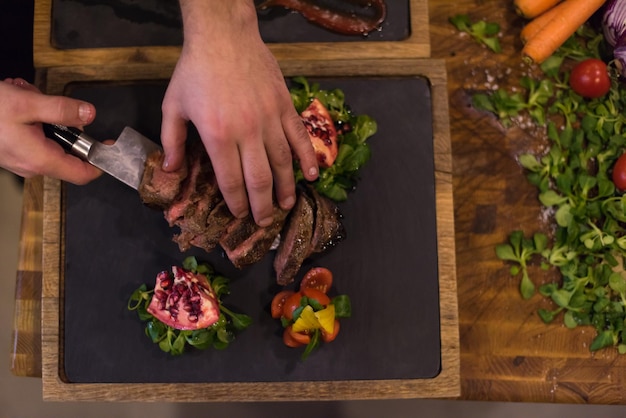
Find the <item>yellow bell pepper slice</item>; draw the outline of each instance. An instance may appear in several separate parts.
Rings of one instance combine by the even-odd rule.
[[[315,312],[311,306],[306,306],[292,326],[294,332],[301,332],[309,330],[322,329],[327,333],[332,334],[334,330],[335,310],[334,305],[330,304],[325,309]]]
[[[325,309],[318,311],[314,313],[317,318],[321,328],[328,334],[332,334],[334,330],[335,316],[335,307],[333,304],[329,304]]]
[[[305,306],[297,320],[293,324],[292,328],[294,332],[301,332],[309,330],[319,329],[321,325],[311,306]]]

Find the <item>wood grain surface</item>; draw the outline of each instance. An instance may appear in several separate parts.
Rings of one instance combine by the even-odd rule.
[[[517,281],[509,277],[507,266],[495,257],[494,247],[505,240],[509,232],[519,228],[532,232],[546,227],[534,188],[527,183],[516,158],[519,153],[534,148],[541,139],[534,132],[515,127],[505,131],[492,116],[474,111],[469,104],[471,91],[514,85],[526,69],[520,63],[518,34],[524,22],[514,14],[510,0],[431,0],[429,4],[431,49],[433,58],[446,60],[452,154],[456,256],[461,352],[461,399],[506,401],[612,404],[625,404],[623,385],[626,381],[626,359],[609,349],[592,354],[587,350],[594,334],[592,329],[568,330],[558,322],[546,326],[537,316],[536,310],[549,304],[539,296],[524,302],[519,295]],[[448,23],[448,18],[458,13],[467,13],[473,20],[484,19],[501,23],[503,52],[495,55],[458,32]],[[39,330],[17,312],[18,335],[34,335]],[[41,184],[38,192],[25,194],[25,213],[42,210],[30,200],[41,199]],[[17,293],[18,300],[38,306],[37,292]],[[23,228],[23,241],[36,240],[42,230]],[[21,342],[22,354],[37,353],[39,349]],[[36,361],[14,361],[14,372],[23,372],[21,366],[37,362]],[[22,260],[20,269],[32,262]],[[18,289],[23,274],[18,271]],[[33,367],[24,374],[38,371]],[[22,252],[22,257],[35,254]]]

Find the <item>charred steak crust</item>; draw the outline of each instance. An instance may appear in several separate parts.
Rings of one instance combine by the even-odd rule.
[[[312,187],[307,187],[307,193],[309,193],[315,203],[315,224],[310,249],[310,254],[315,253],[320,253],[333,246],[342,240],[346,238],[346,233],[344,225],[341,221],[342,215],[339,208],[335,202],[328,198],[320,194]]]
[[[229,224],[226,232],[220,240],[220,244],[228,257],[235,267],[240,268],[253,264],[259,261],[269,252],[272,245],[282,228],[284,224],[289,211],[282,209],[274,204],[273,217],[273,223],[266,227],[259,227],[251,216],[242,219],[238,219]]]
[[[314,211],[314,203],[310,197],[305,193],[300,192],[295,205],[290,214],[281,235],[281,241],[279,245],[275,256],[273,265],[276,273],[276,280],[279,285],[286,285],[294,281],[295,277],[304,261],[310,252],[311,239],[313,235]]]

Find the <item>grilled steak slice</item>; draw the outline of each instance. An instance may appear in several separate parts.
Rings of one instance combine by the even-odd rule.
[[[276,280],[279,285],[287,285],[293,281],[302,264],[310,252],[311,239],[313,235],[314,211],[313,201],[308,197],[306,193],[300,192],[295,205],[291,212],[284,229],[281,233],[281,240],[275,256],[273,265],[276,273]]]
[[[236,219],[227,226],[226,231],[220,240],[220,244],[228,257],[235,267],[241,268],[259,261],[269,252],[271,246],[283,227],[286,218],[289,212],[274,204],[273,219],[273,223],[266,227],[259,227],[255,222],[251,215],[241,219]]]
[[[234,218],[223,199],[213,208],[207,217],[205,227],[199,232],[195,232],[194,230],[182,227],[180,234],[174,236],[173,240],[178,244],[181,252],[188,250],[192,246],[200,248],[210,253],[215,248],[226,229],[226,227]]]
[[[335,202],[328,198],[319,194],[313,187],[309,187],[307,191],[312,197],[315,204],[315,224],[311,241],[310,254],[323,252],[328,248],[334,245],[346,237],[346,232],[341,220],[342,215],[338,207]]]
[[[165,217],[170,226],[179,225],[181,219],[196,216],[202,216],[205,211],[207,215],[222,198],[217,183],[210,161],[205,152],[196,151],[194,147],[194,152],[189,154],[187,161],[188,171],[188,175],[183,184],[180,192],[176,198],[165,210]],[[203,219],[200,219],[195,222],[202,227],[205,223]],[[204,212],[197,210],[197,206],[205,206]]]
[[[164,158],[164,154],[160,150],[150,154],[147,159],[143,176],[140,184],[138,190],[142,202],[148,206],[159,209],[164,209],[170,206],[180,192],[182,184],[189,173],[186,161],[179,171],[167,172],[163,171],[162,166]]]

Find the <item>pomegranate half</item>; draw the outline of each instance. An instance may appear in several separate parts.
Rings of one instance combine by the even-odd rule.
[[[219,318],[219,303],[213,290],[206,276],[188,271],[180,267],[172,266],[172,272],[162,271],[157,275],[154,293],[147,311],[160,321],[173,328],[181,330],[193,330],[206,328],[214,324]]]

